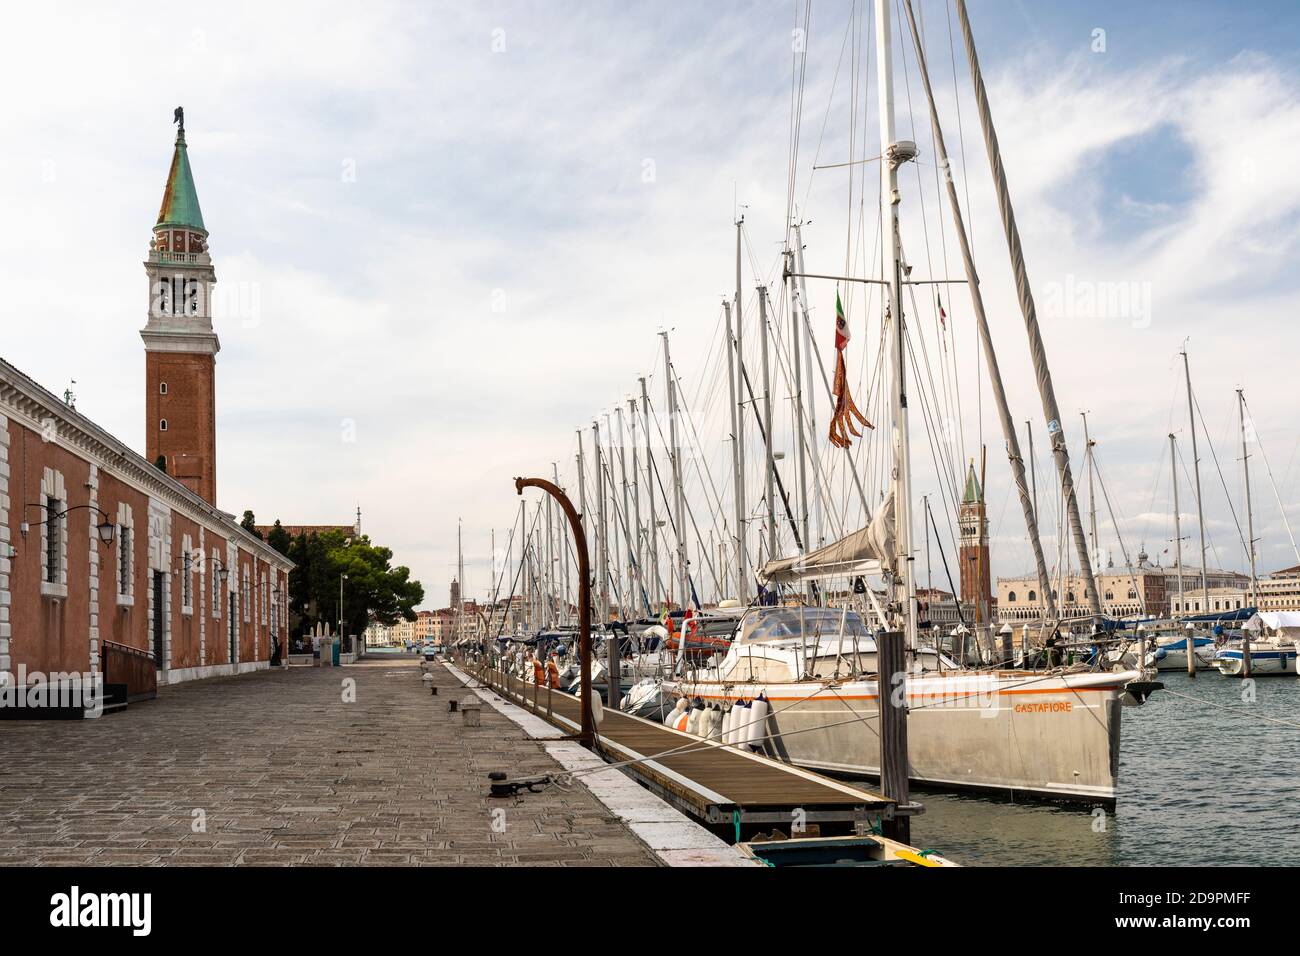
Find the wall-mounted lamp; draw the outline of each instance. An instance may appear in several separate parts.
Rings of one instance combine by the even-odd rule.
[[[70,507],[61,512],[47,516],[43,521],[35,523],[39,526],[64,517],[71,512],[84,509],[93,510],[101,516],[102,520],[96,527],[99,538],[104,543],[112,543],[117,525],[115,525],[107,513],[93,505],[85,504]],[[24,520],[20,524],[20,534],[25,539],[32,526],[28,521]],[[28,503],[25,508],[39,508],[45,510],[49,507],[42,503]]]

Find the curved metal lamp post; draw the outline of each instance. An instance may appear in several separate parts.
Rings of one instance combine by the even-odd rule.
[[[581,686],[580,695],[581,717],[581,729],[577,739],[586,747],[594,744],[595,728],[591,700],[591,604],[589,559],[586,540],[580,516],[565,493],[553,482],[540,478],[524,478],[516,477],[515,484],[517,494],[522,495],[525,487],[533,487],[543,490],[556,500],[568,518],[573,534],[579,574],[579,643]]]

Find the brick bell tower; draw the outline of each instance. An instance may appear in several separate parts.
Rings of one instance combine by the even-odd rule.
[[[975,472],[973,459],[969,466],[963,499],[959,509],[961,601],[974,606],[976,623],[983,624],[990,623],[991,609],[991,581],[988,534],[984,493],[981,483]]]
[[[153,462],[161,461],[168,473],[212,504],[216,505],[215,356],[221,346],[212,326],[211,295],[216,278],[209,254],[205,229],[187,153],[182,109],[178,107],[173,118],[179,128],[161,206],[144,266],[149,280],[149,308],[147,324],[141,332],[146,352],[146,456]]]

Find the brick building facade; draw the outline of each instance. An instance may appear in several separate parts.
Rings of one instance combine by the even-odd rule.
[[[186,151],[183,118],[178,109],[179,128],[163,200],[144,265],[149,279],[149,311],[145,328],[146,454],[141,455],[76,411],[70,395],[61,400],[7,362],[0,363],[0,680],[20,687],[32,679],[72,684],[101,670],[101,654],[109,644],[150,655],[160,684],[265,668],[287,634],[289,561],[216,507],[215,356],[219,346],[211,321],[211,286],[216,282]]]
[[[152,653],[161,683],[267,668],[274,646],[284,640],[290,562],[240,527],[233,516],[222,512],[7,363],[0,361],[0,545],[0,669],[14,682],[22,672],[45,674],[98,672],[103,641]],[[100,528],[112,524],[112,539],[104,541]]]

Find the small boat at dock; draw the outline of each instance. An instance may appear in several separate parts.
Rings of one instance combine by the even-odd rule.
[[[1242,639],[1220,647],[1215,662],[1221,674],[1236,677],[1297,674],[1297,656],[1300,649],[1300,612],[1258,612],[1246,622]]]

